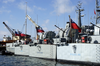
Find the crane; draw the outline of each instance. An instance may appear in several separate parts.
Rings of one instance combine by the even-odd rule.
[[[3,23],[12,35],[12,40],[17,40],[18,38],[19,37],[15,36],[15,32],[13,28],[12,30],[4,21]]]
[[[30,35],[21,33],[20,35],[15,35],[15,30],[10,28],[4,21],[3,23],[12,35],[12,39],[15,40],[25,39],[25,36],[28,40],[31,36]]]
[[[27,18],[35,25],[37,33],[37,39],[39,39],[39,37],[38,32],[42,33],[42,38],[43,36],[43,32],[45,31],[41,28],[43,27],[41,27],[35,23],[36,22],[32,20],[30,16],[26,15]]]
[[[37,32],[41,32],[41,33],[45,31],[41,28],[43,27],[41,27],[35,23],[36,22],[32,20],[30,16],[26,15],[27,18],[35,25]]]
[[[26,15],[26,16],[35,26],[36,27],[40,27],[35,23],[36,22],[32,20],[30,16]]]
[[[13,37],[15,34],[14,29],[11,29],[4,21],[3,23],[12,35]]]

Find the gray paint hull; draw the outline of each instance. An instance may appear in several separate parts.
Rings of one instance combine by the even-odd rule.
[[[6,50],[10,52],[15,53],[15,46],[13,46],[17,43],[7,43],[6,46]]]
[[[17,47],[15,47],[15,55],[22,55],[29,56],[29,52],[30,54],[29,49],[30,46],[28,45],[21,45]]]
[[[96,63],[100,63],[100,44],[93,44],[79,43],[70,43],[72,44],[68,44],[68,46],[61,46],[57,47],[57,59],[60,60],[65,60],[69,61],[68,60],[72,61],[76,61],[79,62],[77,61],[83,62],[87,62]]]
[[[31,46],[30,48],[30,52],[29,56],[32,57],[44,58],[49,59],[56,59],[56,45],[49,45],[43,44],[39,44],[36,46]]]
[[[56,45],[43,44],[39,44],[31,46],[27,45],[22,45],[14,47],[14,45],[12,48],[12,44],[6,44],[10,47],[6,47],[8,48],[6,50],[10,52],[12,52],[16,55],[21,55],[33,57],[43,58],[48,59],[56,59],[56,53],[57,55],[56,50],[57,49]],[[9,46],[9,45],[10,45],[11,46]]]

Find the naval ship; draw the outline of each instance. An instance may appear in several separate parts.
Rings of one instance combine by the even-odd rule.
[[[27,43],[19,42],[12,43],[8,43],[6,46],[6,50],[10,52],[12,52],[16,55],[22,55],[26,56],[35,57],[49,59],[56,59],[56,50],[57,52],[56,48],[57,48],[56,44],[53,44],[53,38],[55,38],[56,34],[54,31],[49,31],[45,32],[42,28],[43,27],[41,27],[34,22],[36,21],[33,21],[29,15],[26,15],[27,18],[35,25],[37,34],[37,38],[35,39],[31,42],[27,41]],[[38,33],[41,33],[41,35],[38,35]],[[22,40],[21,38],[20,41]]]
[[[6,50],[8,51],[3,50],[2,52],[4,52],[1,54],[10,54],[11,52],[11,54],[15,53],[15,46],[17,46],[21,43],[18,41],[23,40],[30,40],[30,38],[31,36],[27,34],[25,34],[18,30],[17,32],[15,29],[14,29],[10,27],[4,22],[3,23],[5,26],[9,31],[12,35],[12,40],[11,37],[6,37],[6,34],[3,38],[3,40],[4,41],[0,42],[1,44],[6,46]]]
[[[54,38],[54,44],[57,44],[57,60],[64,61],[78,62],[89,63],[96,63],[100,64],[100,24],[98,24],[100,17],[100,12],[98,0],[96,0],[96,11],[94,13],[96,16],[96,24],[91,23],[90,22],[91,26],[81,26],[81,12],[85,9],[81,9],[81,7],[80,9],[81,3],[78,4],[79,7],[76,8],[78,8],[77,12],[78,10],[78,27],[75,23],[71,18],[69,15],[69,21],[66,25],[66,26],[65,30],[61,30],[60,28],[59,37],[61,38]]]
[[[69,22],[66,23],[66,25],[65,29],[62,29],[55,25],[59,30],[59,32],[57,36],[56,33],[52,31],[44,32],[40,26],[38,26],[27,14],[26,17],[35,25],[37,32],[37,39],[34,39],[32,43],[25,44],[21,43],[17,43],[16,45],[16,43],[8,44],[6,46],[7,48],[13,47],[14,49],[13,51],[15,55],[23,55],[33,57],[42,58],[59,60],[64,61],[73,61],[78,62],[95,63],[99,63],[100,65],[100,42],[99,40],[100,36],[100,32],[99,27],[100,29],[100,24],[98,24],[98,22],[100,18],[99,14],[100,10],[98,5],[98,0],[96,0],[96,24],[91,23],[91,26],[81,26],[81,11],[82,11],[84,10],[80,8],[81,4],[78,4],[78,7],[79,5],[77,12],[78,10],[78,25],[72,20],[70,16],[69,17]],[[41,32],[41,34],[39,37],[38,32]],[[9,51],[8,49],[6,50]]]

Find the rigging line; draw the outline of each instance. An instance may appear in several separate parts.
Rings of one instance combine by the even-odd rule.
[[[56,17],[56,26],[57,24],[57,15]]]
[[[64,15],[64,27],[65,25],[65,13]],[[64,8],[64,10],[65,10],[65,9]]]
[[[32,37],[32,24],[30,27],[30,30],[31,28],[30,33]]]
[[[25,25],[24,23],[21,31],[24,32],[23,30]]]
[[[64,14],[64,27],[65,25],[65,13]],[[64,11],[65,12],[65,8]],[[64,5],[65,7],[65,4]]]
[[[38,13],[37,15],[37,26],[38,24]]]
[[[34,34],[35,40],[37,38],[37,34],[36,27],[34,25],[35,30],[34,28]],[[35,21],[36,23],[36,18]]]
[[[88,30],[89,28],[89,4],[88,6]]]
[[[58,16],[58,28],[59,26],[59,14]]]

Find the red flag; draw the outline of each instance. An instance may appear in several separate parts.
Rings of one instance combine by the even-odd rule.
[[[74,29],[78,29],[78,32],[81,32],[81,28],[79,28],[77,24],[73,21],[72,20],[71,18],[71,28]]]
[[[15,34],[15,36],[21,36],[19,34]]]
[[[96,14],[95,9],[94,11],[95,16]]]
[[[41,33],[45,31],[40,27],[36,27],[37,33],[40,32]]]
[[[20,35],[21,37],[26,36],[25,34],[21,33]]]

